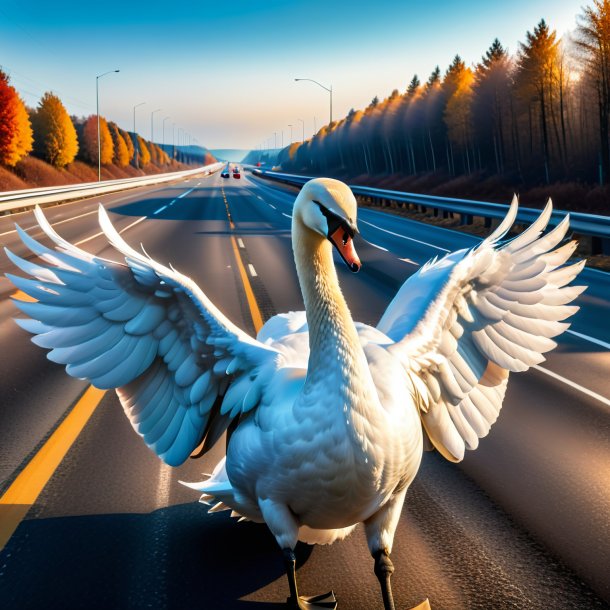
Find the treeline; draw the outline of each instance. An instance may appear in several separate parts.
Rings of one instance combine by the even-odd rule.
[[[114,164],[119,167],[125,167],[130,164],[143,168],[151,164],[161,167],[171,163],[170,155],[156,144],[145,140],[140,135],[125,131],[116,124],[99,116],[100,143],[98,147],[98,116],[94,115],[84,118],[70,116],[57,95],[46,92],[35,109],[27,108],[16,90],[10,84],[8,75],[0,70],[0,164],[7,167],[13,167],[23,158],[31,153],[57,168],[63,168],[78,159],[97,167],[99,158],[102,165]]]
[[[376,96],[365,110],[350,110],[346,118],[323,127],[311,140],[285,148],[279,160],[285,170],[316,173],[371,174],[405,174],[438,173],[451,177],[479,173],[483,176],[498,175],[524,185],[546,184],[557,181],[574,181],[607,184],[610,180],[610,0],[593,0],[592,6],[583,8],[573,38],[562,42],[543,19],[528,33],[513,57],[496,38],[477,65],[471,68],[457,55],[443,76],[438,66],[423,85],[415,75],[403,94],[396,90],[382,102]]]

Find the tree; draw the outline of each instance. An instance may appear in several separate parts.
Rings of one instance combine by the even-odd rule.
[[[471,110],[473,94],[472,88],[474,77],[472,71],[461,62],[457,69],[452,73],[450,86],[453,91],[447,102],[443,116],[447,129],[448,140],[450,144],[448,158],[449,164],[455,175],[455,166],[452,145],[456,145],[463,153],[465,160],[465,170],[470,173],[474,165],[471,148],[472,143],[471,130]]]
[[[527,43],[520,43],[519,57],[517,61],[516,84],[518,93],[522,100],[529,106],[528,111],[532,107],[537,108],[541,137],[545,179],[548,185],[550,181],[550,153],[549,118],[553,118],[553,112],[554,80],[553,73],[557,66],[558,44],[555,31],[551,31],[543,18],[532,33],[528,31],[526,35]]]
[[[419,79],[417,75],[414,75],[408,86],[406,93],[408,98],[412,98],[419,92],[421,84]]]
[[[127,147],[128,154],[129,158],[129,163],[134,159],[135,151],[132,138],[130,133],[124,130],[119,127],[119,132],[123,139]]]
[[[50,92],[46,92],[41,99],[36,110],[32,115],[32,122],[34,130],[34,150],[36,154],[55,167],[62,168],[74,160],[79,149],[77,134],[73,122],[58,96]]]
[[[97,115],[90,115],[85,122],[83,130],[83,140],[82,145],[85,158],[94,165],[98,165],[98,141],[97,137],[98,123],[98,119]],[[100,143],[101,141],[100,152],[101,164],[106,165],[111,164],[113,159],[114,151],[113,140],[107,122],[103,117],[99,117]]]
[[[140,135],[137,135],[138,147],[137,160],[138,158],[138,165],[140,168],[145,166],[149,164],[151,160],[151,156],[145,141]]]
[[[16,91],[9,83],[9,77],[0,69],[0,163],[9,166],[14,166],[18,161],[32,150],[32,130],[28,113],[23,102]]]
[[[610,0],[593,0],[593,6],[583,7],[583,13],[579,17],[580,22],[576,32],[577,36],[576,43],[582,52],[585,66],[586,73],[593,86],[597,100],[597,110],[599,124],[601,176],[601,182],[606,183],[610,182],[610,152],[609,148],[610,124]]]
[[[492,159],[496,173],[503,173],[507,154],[507,142],[510,138],[509,129],[511,123],[510,119],[511,87],[512,82],[510,56],[496,37],[476,68],[473,89],[472,113],[476,139],[486,165],[491,169]]]
[[[113,142],[113,163],[120,167],[126,167],[129,163],[130,159],[128,147],[115,122],[109,122],[108,126]]]

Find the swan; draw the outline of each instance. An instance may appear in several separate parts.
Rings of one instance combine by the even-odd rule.
[[[386,610],[394,609],[391,586],[393,538],[408,487],[418,471],[424,449],[434,449],[456,463],[488,433],[501,408],[510,372],[524,371],[541,361],[578,307],[570,304],[586,287],[569,285],[585,263],[564,265],[577,246],[573,240],[558,247],[568,229],[569,217],[545,233],[553,209],[550,201],[534,223],[511,240],[501,241],[514,223],[518,207],[516,197],[496,230],[478,246],[428,262],[402,285],[375,328],[354,322],[340,288],[333,260],[333,247],[353,273],[362,266],[352,242],[357,229],[357,203],[347,184],[324,177],[307,182],[294,202],[291,244],[306,311],[276,315],[267,321],[254,339],[232,323],[188,277],[125,244],[100,204],[99,221],[104,234],[125,260],[124,265],[89,254],[59,237],[38,207],[35,219],[56,247],[48,248],[17,227],[20,237],[41,262],[28,261],[6,250],[8,257],[27,277],[6,274],[16,287],[35,300],[14,302],[28,318],[16,320],[38,345],[49,350],[48,359],[66,365],[67,373],[103,389],[115,389],[129,421],[144,441],[167,465],[178,466],[190,456],[205,453],[227,432],[226,454],[206,480],[190,484],[214,512],[229,508],[238,518],[266,523],[283,552],[292,608],[336,608],[334,594],[302,598],[297,587],[294,549],[298,540],[327,545],[346,536],[362,522]]]

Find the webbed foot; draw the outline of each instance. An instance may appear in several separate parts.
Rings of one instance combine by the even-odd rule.
[[[287,598],[287,607],[293,610],[306,610],[327,609],[336,610],[337,606],[336,598],[333,591],[325,594],[310,597],[300,596],[296,598],[292,597]]]

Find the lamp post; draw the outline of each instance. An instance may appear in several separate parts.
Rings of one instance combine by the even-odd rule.
[[[312,79],[306,78],[296,78],[293,80],[298,81],[309,81],[314,83],[329,92],[330,96],[330,119],[329,124],[333,123],[332,122],[332,84],[329,88],[316,81]]]
[[[153,120],[154,114],[162,110],[162,108],[159,108],[151,112],[151,143],[154,143],[154,131]]]
[[[137,107],[145,104],[147,102],[142,102],[133,106],[133,129],[135,144],[134,149],[135,147],[135,165],[138,170],[139,167],[139,144],[136,129],[136,115],[135,111]]]
[[[304,120],[299,118],[298,120],[302,123],[302,143],[304,143]]]
[[[172,117],[168,116],[166,118],[165,116],[162,122],[162,145],[164,148],[165,140],[165,135],[164,137],[165,129],[165,121],[170,119]]]
[[[99,101],[99,79],[108,74],[113,73],[117,73],[121,70],[117,69],[116,70],[112,70],[96,76],[96,103],[97,125],[98,156],[98,182],[101,181],[101,151],[100,128]]]
[[[292,144],[293,138],[293,130],[292,132],[293,125],[291,124],[287,125],[290,127],[290,144]]]

